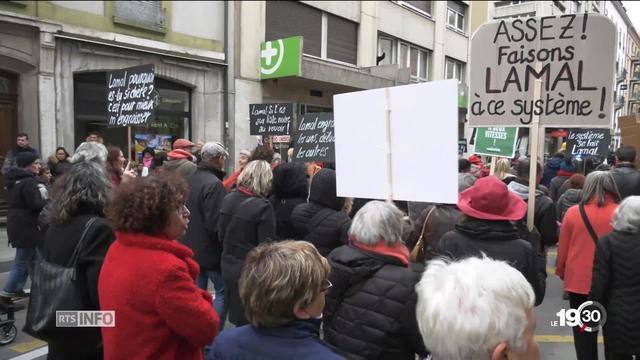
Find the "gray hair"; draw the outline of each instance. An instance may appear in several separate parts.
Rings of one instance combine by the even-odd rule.
[[[246,187],[255,194],[261,196],[265,197],[269,195],[271,191],[273,176],[271,167],[268,162],[261,160],[254,160],[247,164],[237,179],[237,185]]]
[[[71,163],[75,163],[83,160],[88,161],[95,159],[99,160],[103,165],[107,160],[108,152],[106,148],[103,144],[96,142],[82,142],[78,147],[75,152],[70,161]]]
[[[349,236],[354,240],[366,245],[373,245],[383,240],[387,244],[392,245],[402,240],[403,213],[394,205],[386,202],[378,201],[370,201],[361,208],[356,214],[351,225],[349,232]]]
[[[417,322],[425,347],[430,350],[434,359],[461,360],[489,360],[497,344],[506,342],[509,348],[519,351],[526,351],[527,345],[524,333],[529,323],[527,312],[533,310],[535,296],[530,284],[520,272],[505,262],[486,258],[471,257],[456,262],[440,259],[430,261],[420,281],[416,286],[417,299],[416,312]]]
[[[631,233],[637,233],[640,229],[640,196],[631,196],[624,199],[613,215],[613,228],[617,231]]]
[[[73,163],[68,172],[64,174],[62,178],[55,182],[52,199],[50,219],[53,223],[63,223],[68,221],[78,214],[79,210],[88,208],[102,213],[108,202],[112,189],[112,184],[103,165],[98,162],[97,158],[91,161],[81,161]],[[96,143],[92,143],[99,145],[103,145]]]
[[[603,207],[606,202],[606,194],[608,193],[614,197],[614,200],[617,204],[621,198],[614,179],[610,172],[600,171],[595,171],[587,175],[583,189],[581,203],[585,204],[595,198],[598,207]]]

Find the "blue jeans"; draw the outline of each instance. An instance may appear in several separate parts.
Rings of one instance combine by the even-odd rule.
[[[214,285],[215,294],[215,298],[213,302],[213,306],[219,317],[220,321],[220,331],[223,327],[225,322],[226,317],[226,313],[224,305],[224,283],[220,272],[215,271],[201,270],[196,282],[197,287],[204,290],[208,290],[208,281],[211,280]]]
[[[33,274],[35,263],[41,259],[41,252],[35,247],[30,248],[16,248],[16,251],[13,265],[9,275],[7,283],[2,291],[5,293],[13,294],[23,289],[30,274]]]

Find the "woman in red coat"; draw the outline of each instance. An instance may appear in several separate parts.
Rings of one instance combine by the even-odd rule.
[[[219,319],[212,306],[212,298],[209,293],[196,287],[195,280],[199,272],[199,267],[192,259],[193,253],[189,248],[176,242],[177,238],[184,234],[188,225],[189,210],[185,206],[187,186],[184,180],[161,175],[134,179],[118,186],[107,212],[116,233],[116,240],[106,255],[100,275],[98,292],[101,310],[115,310],[115,326],[102,328],[104,347],[104,359],[110,360],[117,359],[189,359],[198,360],[203,358],[203,347],[211,343],[218,331]]]
[[[568,292],[571,308],[576,309],[586,300],[591,288],[593,266],[597,239],[612,231],[612,216],[620,201],[620,197],[614,180],[609,172],[596,171],[587,175],[580,204],[572,207],[566,213],[561,226],[556,269],[556,273],[564,282],[564,290]],[[577,326],[573,328],[575,346],[578,360],[592,359],[597,360],[597,333],[593,333],[581,331]],[[586,222],[581,214],[581,207],[586,215]],[[591,234],[587,222],[590,224],[595,234]]]

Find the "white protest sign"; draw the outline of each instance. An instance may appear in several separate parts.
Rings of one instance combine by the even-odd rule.
[[[441,203],[457,203],[458,195],[457,175],[458,137],[457,80],[445,80],[425,83],[348,93],[334,96],[335,149],[338,196],[365,198],[387,199],[391,196],[395,200],[419,201]],[[390,134],[387,133],[387,119],[389,123]],[[391,154],[390,168],[388,160],[389,150]],[[391,173],[391,184],[388,177]]]
[[[474,127],[487,126],[511,126],[516,127],[531,126],[534,115],[539,115],[540,126],[549,127],[609,127],[613,113],[613,91],[616,49],[616,27],[607,17],[591,14],[506,20],[482,25],[473,36],[471,44],[470,85],[469,100],[470,104],[469,125]],[[539,98],[534,95],[534,84],[538,78],[543,82]]]

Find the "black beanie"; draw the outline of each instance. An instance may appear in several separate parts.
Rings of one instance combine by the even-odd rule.
[[[16,154],[16,163],[18,167],[25,168],[32,164],[33,163],[37,160],[38,160],[38,156],[36,153],[29,151],[23,151]]]

